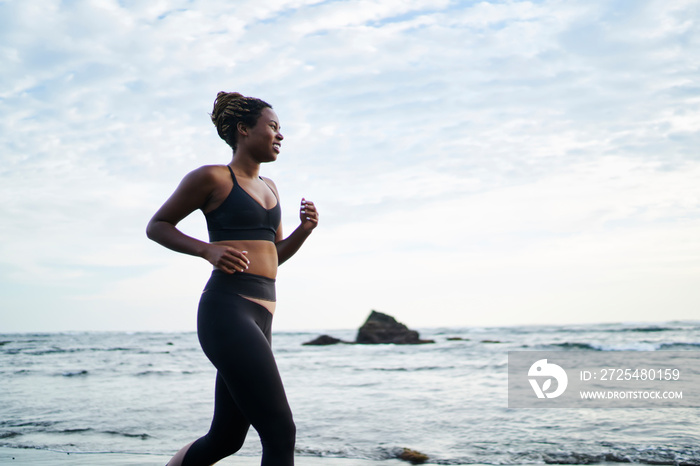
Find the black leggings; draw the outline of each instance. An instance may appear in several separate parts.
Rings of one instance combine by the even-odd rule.
[[[271,300],[275,299],[275,279],[244,273],[226,274],[219,270],[215,270],[206,286],[199,303],[198,318],[198,334],[200,343],[206,355],[217,369],[214,416],[209,432],[194,442],[184,456],[182,466],[197,466],[210,465],[238,451],[243,444],[250,425],[259,433],[263,451],[261,466],[290,466],[294,464],[295,427],[286,396],[270,346],[272,315],[266,308],[242,296]]]

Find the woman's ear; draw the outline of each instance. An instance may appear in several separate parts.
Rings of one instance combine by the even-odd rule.
[[[240,134],[246,136],[247,136],[247,126],[242,122],[238,122],[237,125],[237,129],[239,133]]]

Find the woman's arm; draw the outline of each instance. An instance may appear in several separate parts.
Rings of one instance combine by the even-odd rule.
[[[174,251],[204,258],[217,267],[228,273],[245,270],[249,262],[245,255],[245,251],[239,251],[231,247],[204,242],[186,235],[176,228],[177,224],[195,210],[203,208],[209,200],[216,186],[215,167],[211,166],[205,166],[190,172],[182,181],[170,197],[149,221],[146,231],[147,237]]]
[[[301,223],[293,233],[284,239],[276,242],[279,265],[283,263],[294,255],[309,236],[313,230],[318,224],[319,215],[313,202],[301,198],[300,217]],[[281,234],[281,229],[277,232]]]

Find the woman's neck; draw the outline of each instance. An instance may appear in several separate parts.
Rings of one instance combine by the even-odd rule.
[[[238,172],[248,178],[254,179],[259,177],[260,169],[260,163],[254,161],[244,153],[240,152],[234,152],[232,160],[229,165],[233,168]]]

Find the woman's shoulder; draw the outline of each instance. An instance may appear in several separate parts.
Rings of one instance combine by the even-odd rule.
[[[205,165],[197,168],[188,173],[185,177],[191,179],[198,181],[207,181],[212,182],[217,181],[224,177],[231,177],[225,165]]]
[[[219,176],[223,173],[228,175],[227,165],[203,165],[191,171],[190,173],[194,173],[200,176]]]
[[[230,179],[230,175],[225,165],[206,165],[197,168],[189,172],[183,179],[180,186],[181,188],[189,191],[204,192],[210,193],[211,191],[219,189],[227,183],[227,178]]]

